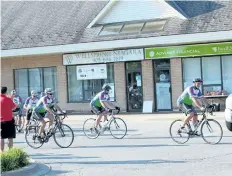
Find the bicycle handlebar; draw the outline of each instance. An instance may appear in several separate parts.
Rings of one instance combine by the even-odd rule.
[[[111,116],[112,112],[113,111],[117,111],[116,115],[117,113],[118,115],[120,111],[120,107],[119,109],[110,109],[109,112]]]

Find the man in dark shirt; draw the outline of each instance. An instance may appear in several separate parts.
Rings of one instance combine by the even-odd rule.
[[[8,147],[11,148],[13,147],[13,138],[17,137],[16,136],[15,126],[13,117],[12,110],[16,108],[16,106],[13,102],[12,99],[6,96],[7,88],[8,87],[1,87],[1,96],[0,100],[1,104],[1,114],[0,118],[1,126],[1,151],[2,153],[4,151],[4,147],[5,143],[4,139],[8,139]]]

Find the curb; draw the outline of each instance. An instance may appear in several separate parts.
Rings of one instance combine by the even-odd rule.
[[[8,171],[0,174],[3,176],[25,176],[23,175],[28,176],[43,176],[49,172],[50,172],[51,168],[50,166],[44,164],[38,163],[31,159],[30,160],[30,164],[22,168],[11,171]]]

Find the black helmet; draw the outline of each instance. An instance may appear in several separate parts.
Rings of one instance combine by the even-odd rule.
[[[103,85],[102,90],[106,90],[107,91],[111,90],[111,87],[108,85]]]
[[[195,78],[194,80],[193,78],[193,83],[198,82],[202,82],[201,78]]]

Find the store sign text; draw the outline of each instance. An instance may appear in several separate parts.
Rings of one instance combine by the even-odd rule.
[[[146,48],[145,51],[145,58],[148,59],[157,59],[164,58],[183,57],[192,57],[196,56],[213,55],[217,55],[232,54],[232,42],[227,42],[225,43],[216,43],[206,44],[192,45],[176,46],[166,47]]]
[[[144,56],[143,55],[143,49],[130,49],[126,50],[121,50],[109,51],[99,52],[85,53],[69,54],[63,55],[63,65],[70,65],[81,64],[98,63],[117,62],[129,61],[136,60],[143,60]]]

